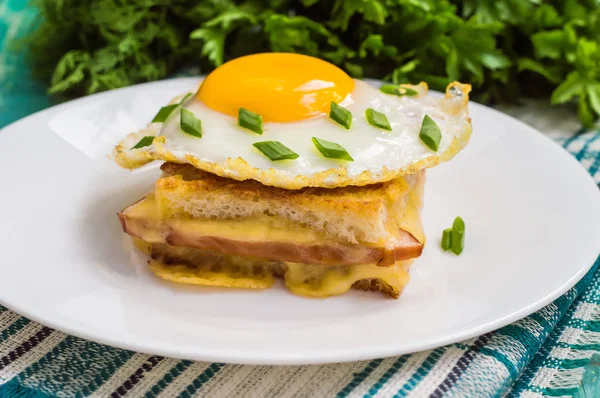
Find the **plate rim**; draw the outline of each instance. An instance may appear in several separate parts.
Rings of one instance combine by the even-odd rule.
[[[551,303],[577,284],[587,273],[598,259],[597,254],[595,258],[590,258],[578,272],[553,292],[515,312],[470,328],[466,331],[461,331],[419,344],[413,344],[410,348],[398,349],[396,344],[389,343],[372,347],[361,351],[347,350],[328,351],[324,354],[316,354],[311,351],[298,354],[271,352],[267,353],[251,350],[239,352],[203,349],[202,353],[191,350],[184,351],[176,346],[153,346],[150,350],[148,345],[134,341],[124,342],[119,339],[112,339],[109,334],[95,333],[77,327],[77,323],[63,323],[28,310],[26,305],[9,305],[0,298],[0,304],[21,316],[67,334],[113,347],[153,355],[158,355],[180,359],[252,365],[310,365],[362,361],[408,354],[436,348],[478,336],[493,331],[524,318]],[[61,103],[34,113],[11,123],[0,129],[0,134],[18,127],[22,123],[26,123],[31,119],[48,116],[76,102],[88,101],[98,96],[109,96],[116,92],[133,91],[145,86],[162,85],[183,81],[198,82],[203,76],[181,77],[143,83],[91,95]],[[578,165],[581,173],[585,173],[590,184],[597,186],[593,178],[571,154],[554,140],[528,124],[507,114],[470,100],[470,106],[507,118],[521,128],[550,142],[563,153],[565,160]],[[600,204],[600,190],[596,201]],[[600,252],[600,243],[597,252]]]

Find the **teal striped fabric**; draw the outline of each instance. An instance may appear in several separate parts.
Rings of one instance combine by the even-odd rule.
[[[305,366],[248,366],[186,361],[117,349],[71,336],[28,320],[0,305],[0,398],[57,397],[191,397],[195,396],[276,397],[423,397],[520,397],[571,396],[577,393],[593,355],[600,351],[600,261],[575,287],[551,304],[528,317],[494,332],[452,345],[410,355],[344,364]],[[18,51],[12,51],[11,43],[36,20],[24,7],[22,0],[0,0],[0,113],[0,128],[11,121],[49,105],[43,87],[33,81],[24,65],[25,59]],[[600,184],[600,131],[580,131],[564,135],[558,140]]]

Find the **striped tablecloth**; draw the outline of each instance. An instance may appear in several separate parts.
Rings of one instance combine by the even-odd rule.
[[[223,397],[371,397],[378,396],[485,397],[508,396],[539,397],[544,395],[569,396],[576,393],[592,356],[600,349],[600,272],[598,261],[586,276],[572,289],[553,303],[528,317],[494,332],[456,344],[411,355],[344,364],[305,366],[246,366],[176,360],[113,348],[67,335],[26,319],[0,305],[0,398],[109,396],[116,397],[200,396]],[[21,56],[10,53],[5,46],[30,21],[18,6],[11,10],[10,5],[24,3],[10,0],[0,4],[0,103],[0,126],[50,104],[41,87],[29,78]],[[506,110],[557,140],[600,182],[600,131],[579,131],[574,113],[569,108],[553,108],[551,112],[545,104],[531,103],[523,107]]]

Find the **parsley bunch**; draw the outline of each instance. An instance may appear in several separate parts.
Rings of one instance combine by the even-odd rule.
[[[41,23],[28,40],[31,61],[37,74],[50,82],[50,93],[73,97],[166,77],[185,66],[198,65],[204,73],[230,59],[250,53],[267,51],[298,52],[320,57],[341,67],[354,77],[369,77],[385,79],[396,83],[425,81],[434,89],[444,89],[448,82],[458,80],[473,84],[476,98],[482,101],[513,101],[526,96],[547,96],[556,104],[577,100],[580,119],[585,126],[592,125],[600,113],[600,0],[237,0],[31,0],[41,11]]]

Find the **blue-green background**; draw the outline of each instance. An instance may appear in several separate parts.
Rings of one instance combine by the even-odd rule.
[[[43,84],[33,79],[26,61],[25,47],[20,43],[23,36],[36,26],[38,17],[34,8],[30,6],[26,0],[0,0],[0,128],[16,120],[50,105],[50,100],[46,93],[46,89]]]

